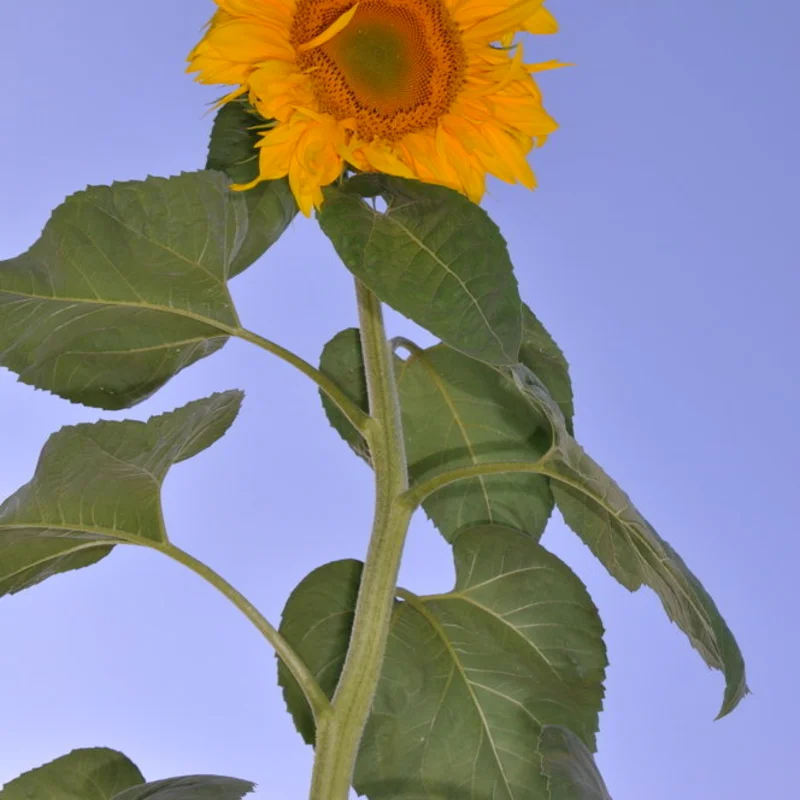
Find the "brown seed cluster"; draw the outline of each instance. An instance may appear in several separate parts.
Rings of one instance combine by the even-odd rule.
[[[354,119],[358,137],[368,141],[378,138],[394,142],[407,134],[432,127],[450,108],[463,83],[466,57],[458,30],[441,0],[362,0],[354,17],[345,30],[318,47],[298,53],[298,63],[311,79],[321,110],[341,120]],[[298,0],[290,39],[296,48],[318,36],[354,5],[353,0]],[[372,41],[387,37],[396,45],[397,55],[403,62],[391,64],[390,77],[371,75],[362,63],[354,67],[346,49],[355,46],[368,53]]]

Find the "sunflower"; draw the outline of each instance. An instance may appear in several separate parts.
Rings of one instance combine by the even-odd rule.
[[[558,66],[557,62],[525,64],[521,43],[514,43],[515,33],[554,33],[558,25],[539,0],[240,0],[215,0],[218,7],[202,39],[189,56],[189,68],[201,83],[234,85],[224,101],[244,95],[268,123],[259,142],[259,177],[252,183],[288,176],[293,195],[306,216],[323,202],[322,188],[338,178],[346,167],[386,173],[452,187],[478,202],[485,191],[486,173],[533,189],[536,182],[526,156],[558,126],[545,111],[533,73]]]

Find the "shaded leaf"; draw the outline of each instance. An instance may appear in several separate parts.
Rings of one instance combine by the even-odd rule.
[[[232,390],[190,403],[175,411],[155,417],[146,422],[128,421],[102,422],[67,427],[50,437],[42,451],[33,479],[0,505],[0,596],[23,590],[53,575],[93,564],[108,554],[114,545],[124,543],[158,547],[168,542],[161,511],[160,489],[169,467],[209,447],[225,433],[237,415],[243,394]]]
[[[123,754],[109,749],[97,748],[76,750],[69,754],[24,774],[6,785],[0,792],[1,800],[111,800],[124,790],[143,783],[144,779],[137,767]]]
[[[406,361],[397,360],[397,378],[411,481],[420,482],[440,472],[481,463],[511,460],[537,460],[547,451],[550,441],[549,424],[535,413],[513,383],[488,366],[441,345],[411,355]],[[424,502],[424,509],[448,541],[461,529],[478,524],[504,524],[525,532],[537,539],[542,535],[554,504],[547,478],[533,474],[506,474],[465,480],[441,489]],[[367,411],[368,402],[358,329],[348,329],[336,335],[325,347],[319,368],[334,379],[358,406]],[[330,423],[360,457],[370,462],[363,438],[324,395],[322,401]]]
[[[592,746],[602,700],[605,659],[601,622],[580,580],[561,562],[523,534],[501,527],[482,527],[460,533],[454,544],[457,573],[456,589],[446,594],[419,598],[401,590],[403,601],[396,606],[383,672],[356,766],[355,787],[373,799],[445,798],[452,800],[492,797],[498,800],[545,800],[548,796],[537,745],[544,724],[566,725],[580,733],[586,743]],[[344,659],[360,573],[358,562],[335,562],[315,571],[297,587],[284,614],[283,633],[331,695]],[[308,741],[314,725],[297,690],[284,694],[299,728]]]
[[[548,780],[549,800],[612,800],[591,754],[580,738],[566,728],[559,726],[544,726],[539,742],[539,753],[542,759],[543,770]]]
[[[527,306],[523,304],[523,334],[519,360],[543,382],[551,396],[559,406],[565,418],[568,432],[572,434],[572,420],[574,413],[572,385],[565,356],[550,334]]]
[[[400,397],[410,477],[413,485],[455,468],[501,461],[535,461],[546,453],[551,442],[548,422],[535,412],[511,382],[490,367],[460,354],[445,346],[440,345],[410,355],[398,368],[397,384]],[[553,500],[547,479],[540,475],[516,473],[477,477],[446,486],[424,500],[423,508],[447,540],[452,540],[459,530],[479,524],[503,524],[525,532],[537,540],[542,535],[552,510]]]
[[[384,175],[365,175],[350,180],[344,189],[329,188],[317,219],[349,270],[383,301],[428,330],[454,348],[491,364],[517,363],[522,331],[521,303],[504,239],[484,210],[450,189]],[[380,194],[388,206],[385,212],[378,211],[358,194]]]
[[[113,800],[239,800],[255,790],[255,785],[251,782],[227,777],[199,775],[168,779],[154,782],[132,788],[117,795]]]
[[[324,347],[320,361],[320,371],[337,382],[346,395],[368,414],[369,404],[359,330],[351,327],[336,334]],[[330,424],[361,458],[370,463],[370,456],[368,448],[362,436],[324,392],[319,392],[323,407]]]
[[[280,632],[295,649],[314,673],[319,684],[329,698],[333,696],[345,659],[359,587],[363,565],[360,561],[347,559],[330,563],[315,570],[303,579],[290,596],[283,611]],[[277,659],[279,684],[283,689],[284,698],[298,731],[306,743],[313,744],[315,735],[314,717],[302,690],[281,660]]]
[[[249,183],[258,176],[258,152],[254,146],[261,137],[259,132],[265,124],[264,120],[252,111],[244,100],[235,100],[224,105],[216,115],[211,134],[206,169],[223,171],[237,184]],[[295,217],[298,210],[286,178],[270,181],[266,181],[243,193],[246,202],[249,218],[248,231],[239,251],[231,263],[229,277],[233,277],[251,265],[277,241]]]
[[[709,594],[675,551],[656,532],[621,489],[567,432],[562,414],[541,382],[523,366],[512,371],[517,384],[549,419],[552,426],[553,446],[541,463],[541,472],[551,478],[553,494],[566,523],[579,535],[613,576],[631,592],[646,584],[657,593],[669,617],[681,628],[709,666],[722,671],[727,682],[720,716],[729,713],[747,693],[744,662],[736,641]]]
[[[148,397],[179,371],[220,348],[239,323],[226,284],[232,264],[247,234],[247,208],[243,196],[228,190],[228,177],[216,172],[196,172],[167,179],[157,178],[93,187],[73,195],[54,211],[39,240],[26,253],[0,263],[0,364],[17,373],[23,382],[84,404],[109,409],[129,407]]]

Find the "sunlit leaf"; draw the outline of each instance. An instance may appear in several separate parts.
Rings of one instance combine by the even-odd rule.
[[[261,118],[253,114],[244,99],[228,102],[217,113],[212,130],[209,147],[207,169],[225,172],[237,184],[245,184],[255,179],[258,173],[258,152],[254,146],[260,138],[259,130],[266,124]],[[246,236],[239,251],[231,263],[229,278],[237,275],[257,260],[273,244],[277,241],[295,217],[297,208],[286,178],[277,180],[265,181],[244,193],[250,222]]]
[[[0,263],[0,364],[17,373],[23,382],[78,402],[107,409],[127,408],[149,396],[182,369],[219,349],[239,322],[226,285],[231,267],[248,233],[248,211],[243,195],[228,190],[229,179],[219,172],[197,172],[166,179],[155,178],[90,188],[72,196],[56,209],[38,241],[26,253]]]
[[[113,800],[239,800],[255,790],[255,786],[252,782],[220,776],[198,775],[162,780],[129,789],[117,795]]]
[[[362,744],[355,775],[355,787],[373,800],[438,798],[456,800],[490,797],[500,800],[550,800],[537,746],[544,724],[564,725],[577,732],[587,746],[593,746],[606,662],[601,623],[582,583],[564,564],[525,535],[506,528],[486,526],[461,533],[453,544],[458,575],[454,591],[420,598],[400,590],[403,601],[396,605],[384,669]],[[361,565],[348,561],[326,565],[301,583],[286,606],[282,630],[329,694],[333,692],[347,645]],[[285,694],[290,711],[307,740],[314,729],[302,696],[294,689]]]
[[[542,759],[544,773],[548,780],[549,800],[612,800],[591,754],[581,739],[568,729],[560,726],[545,726],[540,737],[539,752]]]
[[[0,792],[1,800],[111,800],[124,790],[143,783],[144,779],[137,767],[123,754],[109,749],[97,748],[76,750],[69,754],[24,774],[6,785]]]
[[[513,371],[518,386],[539,410],[547,415],[552,425],[553,446],[540,465],[542,473],[550,477],[555,500],[567,524],[581,537],[607,569],[619,582],[632,591],[646,585],[656,591],[669,617],[681,628],[709,666],[720,670],[725,674],[726,688],[720,716],[729,713],[747,693],[744,662],[736,641],[709,594],[675,551],[662,539],[620,488],[568,433],[560,410],[539,380],[523,367]]]
[[[106,556],[115,544],[163,545],[168,541],[161,510],[160,487],[170,467],[206,449],[224,434],[235,419],[242,400],[241,392],[231,391],[190,403],[175,411],[143,421],[100,422],[67,427],[50,437],[43,450],[33,478],[0,506],[0,596],[23,590],[53,575],[93,564]]]
[[[354,178],[343,188],[330,188],[317,219],[347,267],[382,300],[460,351],[489,363],[510,364],[517,363],[522,331],[521,304],[506,244],[497,228],[482,209],[451,189],[388,176],[367,175]],[[382,212],[360,195],[380,195],[388,207]]]

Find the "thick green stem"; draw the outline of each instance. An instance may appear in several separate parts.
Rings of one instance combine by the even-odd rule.
[[[357,290],[363,355],[368,389],[371,419],[365,431],[374,470],[376,489],[374,523],[361,581],[348,652],[332,705],[332,712],[317,726],[315,762],[310,796],[311,800],[347,800],[359,746],[377,688],[389,634],[400,561],[412,510],[411,505],[398,501],[407,488],[407,467],[392,353],[386,338],[380,303],[368,289],[357,281]]]
[[[284,638],[257,609],[253,604],[221,576],[205,564],[179,548],[170,543],[153,548],[185,566],[211,584],[234,604],[253,624],[269,642],[300,686],[311,708],[318,725],[323,723],[331,708],[329,700],[307,666]]]

